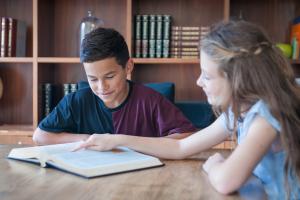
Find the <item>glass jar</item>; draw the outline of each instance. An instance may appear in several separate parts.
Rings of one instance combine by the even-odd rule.
[[[104,24],[103,20],[100,19],[94,16],[93,17],[92,11],[88,11],[88,16],[82,19],[81,23],[80,24],[80,37],[79,46],[81,46],[82,41],[87,33],[88,33],[95,29],[104,25]]]

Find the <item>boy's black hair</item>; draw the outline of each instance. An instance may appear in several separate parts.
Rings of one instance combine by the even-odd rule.
[[[119,65],[125,67],[127,62],[129,58],[129,54],[128,47],[123,36],[120,33],[113,29],[100,27],[96,29],[85,35],[81,45],[80,52],[80,59],[82,63],[89,63],[105,59],[114,57]]]

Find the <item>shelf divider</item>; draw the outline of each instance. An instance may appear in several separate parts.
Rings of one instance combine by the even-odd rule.
[[[37,59],[38,63],[80,63],[80,61],[79,57],[38,57]]]
[[[33,58],[31,57],[0,57],[0,63],[31,63],[33,62]]]

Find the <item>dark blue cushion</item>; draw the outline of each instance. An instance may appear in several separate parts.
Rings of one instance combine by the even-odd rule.
[[[170,82],[162,82],[158,83],[149,83],[143,84],[146,86],[151,88],[156,91],[160,93],[173,103],[174,103],[175,91],[175,84]]]
[[[190,101],[186,101],[184,102],[176,102],[175,104],[192,123],[198,128],[204,128],[210,125],[215,119],[215,117],[212,110],[210,105],[206,102],[201,101],[197,102]],[[146,86],[151,88],[158,92],[159,92],[167,98],[172,102],[174,102],[175,91],[175,87],[174,83],[166,82],[163,82],[159,83],[149,83],[145,84]],[[89,85],[87,81],[80,81],[78,84],[78,89],[89,87]]]
[[[172,102],[174,103],[175,89],[175,87],[174,83],[168,82],[162,82],[160,83],[151,83],[143,84],[146,86],[151,88],[156,91],[160,93]],[[78,83],[78,89],[86,88],[90,86],[89,85],[87,81],[81,81],[79,82]]]
[[[185,101],[187,102],[176,102],[175,104],[183,113],[196,127],[201,129],[206,127],[210,125],[215,119],[215,116],[210,105],[206,102],[202,101],[196,102]]]

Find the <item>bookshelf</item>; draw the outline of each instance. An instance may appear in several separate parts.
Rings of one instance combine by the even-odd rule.
[[[41,84],[49,82],[60,84],[67,82],[77,82],[81,80],[86,80],[85,74],[79,60],[79,25],[82,18],[86,16],[88,10],[92,10],[95,16],[102,19],[107,27],[111,27],[119,31],[125,38],[131,52],[133,51],[133,19],[136,14],[171,14],[173,25],[198,26],[205,26],[221,20],[227,20],[232,16],[242,15],[245,19],[262,25],[271,36],[273,40],[280,42],[288,42],[290,21],[300,14],[300,2],[296,0],[280,0],[276,1],[266,0],[153,0],[112,0],[108,1],[102,0],[91,0],[87,1],[79,0],[0,0],[0,16],[8,16],[27,22],[26,57],[20,57],[0,58],[0,76],[4,83],[4,95],[0,101],[0,143],[31,143],[30,138],[34,129],[42,118],[41,103]],[[168,81],[176,83],[176,101],[193,101],[206,99],[203,91],[195,84],[200,72],[199,59],[165,58],[134,58],[135,68],[132,79],[138,82],[155,82]],[[300,61],[291,61],[299,76]],[[221,147],[227,147],[224,143]]]

